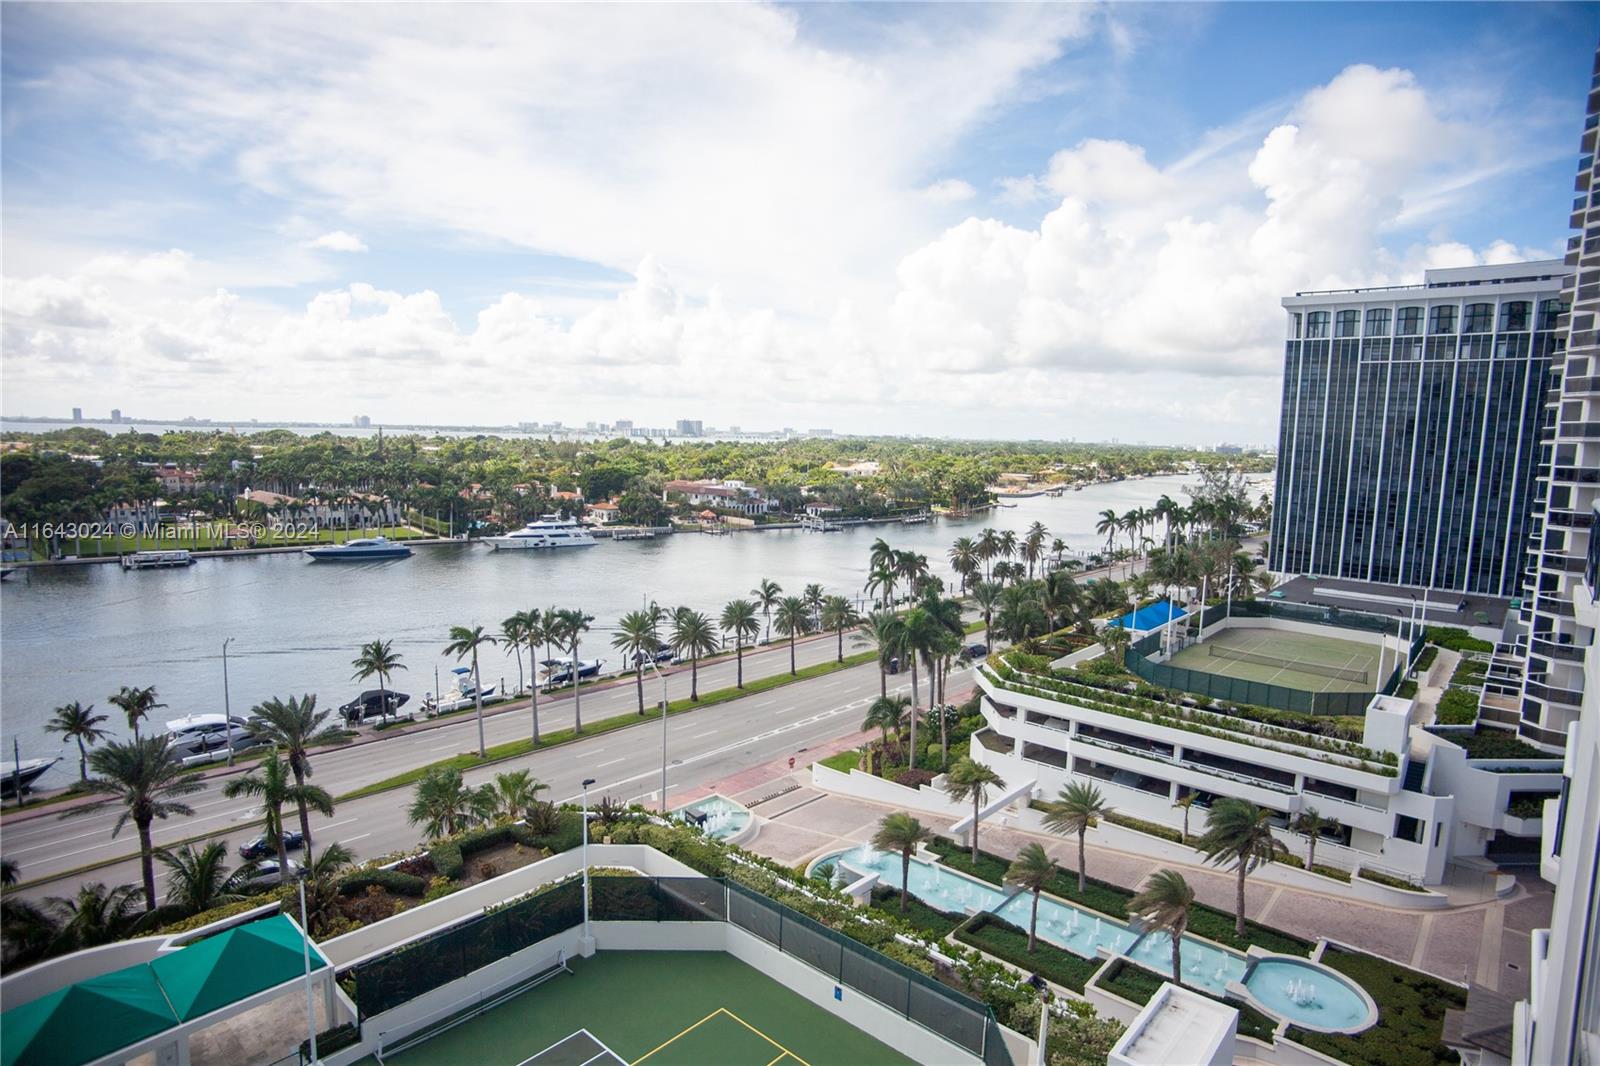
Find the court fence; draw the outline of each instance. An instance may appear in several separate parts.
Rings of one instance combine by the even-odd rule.
[[[1378,689],[1347,692],[1315,692],[1176,666],[1153,660],[1162,645],[1162,630],[1157,630],[1129,644],[1124,653],[1124,665],[1134,674],[1152,684],[1228,702],[1317,715],[1361,716],[1376,695],[1393,693],[1404,679],[1404,665],[1397,665]],[[1390,635],[1402,634],[1406,620],[1330,606],[1255,601],[1210,605],[1197,613],[1201,630],[1227,618],[1260,618],[1309,623]],[[1426,640],[1420,631],[1413,636],[1407,661],[1413,661]]]
[[[975,1055],[988,1066],[1013,1066],[999,1025],[988,1006],[746,886],[722,878],[623,876],[591,877],[591,921],[692,922],[729,922]],[[582,882],[574,879],[439,930],[378,957],[358,962],[340,975],[365,1021],[525,948],[582,924]]]

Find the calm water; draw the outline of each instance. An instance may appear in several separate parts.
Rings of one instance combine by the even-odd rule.
[[[869,546],[880,535],[897,548],[921,551],[948,581],[947,548],[960,535],[974,535],[986,525],[1022,532],[1036,519],[1078,550],[1094,550],[1104,542],[1092,531],[1099,511],[1152,505],[1164,492],[1184,502],[1191,479],[1171,476],[1096,486],[1060,497],[1024,499],[975,519],[855,527],[829,534],[781,531],[715,537],[681,534],[567,552],[494,553],[483,545],[420,546],[410,559],[362,564],[314,564],[298,553],[203,560],[185,570],[126,572],[111,564],[22,570],[0,588],[0,751],[9,756],[13,733],[20,738],[23,757],[64,751],[59,739],[40,728],[55,706],[77,699],[115,713],[108,726],[121,731],[121,719],[105,698],[123,685],[154,685],[167,708],[155,720],[222,709],[221,643],[233,636],[228,658],[231,704],[236,713],[268,697],[314,692],[323,706],[345,702],[364,686],[351,680],[351,663],[361,642],[390,638],[410,669],[396,683],[416,698],[433,689],[434,667],[444,674],[457,663],[441,655],[450,625],[483,625],[493,632],[513,610],[579,606],[597,618],[584,652],[616,661],[608,631],[617,617],[652,598],[666,606],[685,604],[714,614],[766,577],[795,593],[814,581],[832,593],[860,597]],[[482,666],[485,680],[502,677],[515,684],[517,662],[494,649]],[[41,785],[65,783],[77,769],[63,761]]]

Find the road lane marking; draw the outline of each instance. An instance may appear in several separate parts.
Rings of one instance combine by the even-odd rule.
[[[620,757],[597,764],[596,769],[611,765],[625,761],[625,757]]]
[[[346,844],[371,836],[372,832],[368,832],[351,837],[343,838],[335,842],[341,844]]]

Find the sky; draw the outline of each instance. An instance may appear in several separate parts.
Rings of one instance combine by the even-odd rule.
[[[1600,4],[704,5],[293,5],[0,4],[1,409],[7,414],[104,417],[113,406],[141,417],[492,424],[629,420],[943,436],[1252,444],[1276,442],[1285,296],[1296,290],[1419,281],[1424,268],[1555,256],[1563,252]]]

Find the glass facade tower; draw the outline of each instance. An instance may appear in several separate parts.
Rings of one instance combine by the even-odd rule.
[[[1559,330],[1564,262],[1546,261],[1426,271],[1423,285],[1297,294],[1282,301],[1288,314],[1279,456],[1268,562],[1274,571],[1510,598],[1519,592],[1538,470],[1540,430],[1552,366],[1566,339]]]

